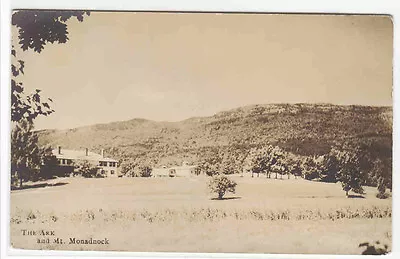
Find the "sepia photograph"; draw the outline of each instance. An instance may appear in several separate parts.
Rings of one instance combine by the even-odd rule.
[[[393,23],[391,15],[196,12],[113,11],[15,9],[11,15],[11,51],[10,184],[9,245],[14,249],[37,250],[191,253],[382,255],[392,252],[393,45]]]

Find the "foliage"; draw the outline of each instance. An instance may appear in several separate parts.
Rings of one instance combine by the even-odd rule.
[[[252,150],[260,149],[268,143],[274,146],[279,146],[288,155],[293,153],[295,171],[299,176],[303,169],[298,167],[298,161],[306,156],[314,158],[329,154],[332,146],[341,151],[347,141],[349,146],[360,146],[363,151],[360,155],[363,178],[363,185],[370,185],[377,186],[378,178],[382,171],[377,172],[376,177],[368,167],[379,158],[387,169],[388,186],[391,178],[391,166],[392,132],[391,125],[385,126],[381,118],[383,114],[392,114],[392,107],[345,106],[310,104],[295,104],[287,105],[280,104],[276,105],[258,105],[266,109],[261,109],[254,106],[245,106],[208,117],[197,118],[173,123],[158,122],[141,119],[91,126],[84,128],[76,128],[76,132],[44,131],[40,133],[40,138],[43,144],[57,142],[61,145],[74,147],[87,146],[98,148],[103,145],[115,149],[114,158],[142,157],[145,162],[149,161],[154,157],[163,162],[159,165],[171,165],[184,160],[189,161],[196,165],[202,164],[202,173],[214,174],[221,172],[217,164],[225,163],[220,159],[235,160],[235,171],[240,171],[240,167],[247,164],[240,161]],[[315,175],[323,181],[334,182],[335,170],[327,170],[324,165]],[[292,164],[288,159],[286,164]],[[268,177],[271,172],[265,172]],[[274,111],[279,109],[279,113]]]
[[[375,244],[371,244],[368,242],[363,243],[359,244],[359,247],[365,247],[365,249],[362,253],[362,255],[384,255],[389,253],[388,245],[383,245],[378,241],[376,241]]]
[[[76,161],[74,165],[75,169],[75,173],[76,172],[80,175],[86,178],[104,177],[105,175],[100,170],[99,172],[99,167],[96,165],[87,160],[78,160],[80,161]]]
[[[287,155],[286,163],[288,168],[288,178],[290,174],[294,175],[295,177],[296,178],[300,176],[302,176],[302,169],[301,165],[302,161],[301,157],[289,152]]]
[[[76,17],[79,21],[83,21],[83,15],[90,15],[90,12],[78,11],[47,11],[22,10],[12,13],[12,25],[16,26],[18,30],[18,37],[20,45],[23,51],[31,49],[39,54],[47,43],[66,43],[68,39],[67,21],[72,17]],[[17,53],[13,44],[11,52],[13,58],[11,68],[12,75],[11,84],[11,121],[16,122],[25,119],[31,122],[38,116],[42,115],[46,116],[54,112],[50,106],[51,98],[44,102],[40,94],[41,90],[37,89],[31,94],[25,94],[22,82],[17,82],[17,77],[24,73],[25,61],[17,59]]]
[[[41,153],[42,165],[40,169],[40,177],[44,179],[49,179],[57,175],[58,162],[57,157],[53,155],[51,146],[49,146],[41,149]]]
[[[68,39],[67,21],[72,17],[76,17],[78,21],[82,22],[85,14],[90,16],[90,12],[86,11],[68,11],[60,10],[56,11],[30,10],[21,10],[13,13],[12,18],[12,25],[15,25],[18,29],[19,37],[18,35],[20,45],[23,50],[32,49],[39,54],[47,43],[66,43]]]
[[[219,167],[220,167],[220,173],[228,175],[231,174],[239,173],[239,171],[235,165],[236,165],[235,160],[234,161],[233,157],[228,157],[223,159]]]
[[[312,157],[308,156],[304,158],[304,159],[301,166],[302,166],[303,177],[308,180],[318,179],[321,177],[321,173],[323,165],[323,157]]]
[[[378,185],[377,190],[378,188],[378,192],[376,196],[376,197],[380,199],[385,199],[389,197],[389,196],[386,192],[386,182],[384,177],[380,177],[378,180]]]
[[[272,171],[278,172],[278,171],[282,172],[287,170],[282,167],[284,163],[283,160],[285,156],[284,151],[277,146],[268,145],[261,148],[254,148],[250,150],[249,154],[246,159],[246,162],[248,167],[252,173],[252,177],[255,172],[259,176],[260,173],[266,173],[269,178]]]
[[[13,122],[17,122],[23,119],[25,119],[31,122],[38,116],[41,115],[47,116],[55,111],[51,108],[49,103],[53,101],[49,98],[48,101],[42,101],[42,97],[40,95],[41,90],[36,89],[34,93],[26,95],[24,89],[22,82],[17,82],[17,78],[19,75],[24,73],[24,63],[22,60],[18,60],[19,66],[12,63],[11,94],[11,119]]]
[[[18,178],[20,187],[22,187],[23,181],[31,180],[38,174],[41,162],[41,151],[38,146],[38,138],[37,134],[33,130],[33,125],[30,121],[26,120],[20,120],[19,122],[15,123],[11,133],[11,174]]]
[[[133,160],[128,160],[122,161],[121,166],[121,174],[126,177],[151,177],[152,175],[152,168],[151,163],[148,162],[141,159],[137,159]]]
[[[360,170],[360,161],[359,156],[357,152],[341,151],[336,151],[337,160],[339,161],[339,166],[340,170],[338,172],[337,179],[341,182],[343,190],[346,192],[346,196],[348,196],[348,191],[352,191],[356,193],[363,194],[364,192],[362,185],[364,175]]]
[[[33,121],[36,117],[41,115],[46,116],[54,112],[50,105],[51,99],[44,101],[40,94],[41,90],[37,89],[31,94],[26,94],[24,91],[23,83],[17,81],[17,77],[24,73],[25,63],[23,60],[17,59],[17,51],[12,44],[11,54],[13,57],[11,67],[11,121],[15,123],[11,138],[12,140],[11,146],[12,160],[11,172],[13,175],[17,174],[20,181],[20,187],[23,181],[37,177],[42,157],[44,166],[42,171],[47,177],[50,172],[51,168],[54,164],[54,158],[50,156],[48,149],[42,150],[38,147],[38,136],[33,132]],[[66,22],[69,18],[75,16],[79,21],[83,21],[83,14],[89,15],[89,12],[75,11],[43,11],[21,10],[12,13],[12,25],[16,26],[18,30],[18,37],[20,45],[23,51],[32,49],[36,52],[40,53],[47,42],[54,43],[54,42],[65,43],[68,39],[67,34],[68,34]]]
[[[151,177],[152,175],[152,168],[150,166],[144,165],[142,165],[138,167],[138,176],[143,177]]]
[[[376,159],[373,164],[372,171],[371,169],[371,174],[377,183],[377,187],[378,191],[377,197],[383,199],[387,198],[389,196],[385,193],[387,188],[391,190],[392,188],[392,179],[391,168],[387,167],[388,163],[384,163],[381,159]]]
[[[321,181],[326,182],[333,182],[333,183],[337,182],[337,177],[336,179],[339,169],[340,171],[340,162],[338,159],[339,155],[339,151],[334,148],[332,148],[329,153],[324,156],[323,157],[323,166],[321,174]]]
[[[208,176],[212,176],[220,174],[219,173],[219,167],[220,169],[219,159],[214,157],[215,158],[208,158],[202,161],[198,164],[198,171]]]
[[[228,176],[222,175],[216,175],[211,178],[208,184],[210,191],[218,194],[218,199],[222,199],[226,192],[228,192],[235,193],[235,189],[237,185],[237,183],[227,177]]]
[[[135,170],[137,167],[138,166],[136,162],[125,162],[125,161],[121,163],[121,173],[123,176],[130,177],[136,177]]]

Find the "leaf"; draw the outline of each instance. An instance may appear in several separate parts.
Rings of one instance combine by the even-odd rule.
[[[15,77],[19,75],[19,71],[17,69],[15,65],[11,65],[12,76],[13,75]]]
[[[18,60],[18,61],[20,65],[19,71],[23,72],[21,73],[24,74],[24,72],[25,62],[21,60]]]

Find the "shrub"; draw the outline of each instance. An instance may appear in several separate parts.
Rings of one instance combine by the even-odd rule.
[[[137,163],[133,162],[123,162],[121,166],[121,174],[126,177],[133,177],[138,176],[135,174],[135,170],[137,167],[138,166]]]
[[[381,199],[385,199],[389,198],[390,195],[389,194],[384,192],[385,193],[378,192],[376,195],[377,198]]]
[[[141,166],[138,168],[139,172],[139,176],[142,177],[151,177],[152,175],[152,168],[149,166]]]
[[[217,193],[218,195],[218,199],[221,200],[227,191],[228,192],[235,193],[235,190],[237,183],[227,177],[228,176],[222,175],[216,175],[218,176],[213,176],[211,180],[209,181],[208,186],[211,192]]]
[[[378,185],[377,190],[378,188],[378,194],[375,196],[380,199],[385,199],[389,197],[389,196],[386,192],[385,180],[382,176],[378,181]]]
[[[75,163],[75,172],[76,172],[80,175],[86,178],[103,177],[105,176],[99,172],[99,168],[95,165],[86,160],[82,160],[84,161],[79,161]]]
[[[376,241],[375,244],[371,244],[368,242],[363,243],[359,244],[359,247],[366,247],[364,251],[363,250],[362,255],[384,255],[389,253],[389,249],[388,245],[384,244],[383,246],[379,241]]]

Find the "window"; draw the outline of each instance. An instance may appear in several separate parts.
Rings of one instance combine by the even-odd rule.
[[[114,170],[111,170],[111,174],[114,174]]]
[[[107,166],[107,162],[103,161],[100,161],[100,166]]]
[[[112,167],[116,167],[116,162],[109,162],[109,166]]]
[[[68,159],[60,159],[59,162],[60,165],[68,165],[72,163],[72,160]]]

